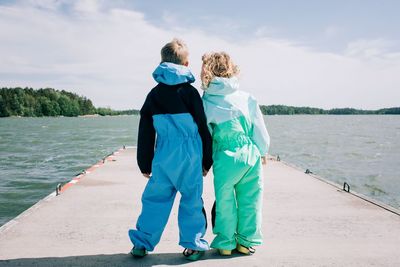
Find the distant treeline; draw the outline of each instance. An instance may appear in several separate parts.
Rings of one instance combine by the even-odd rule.
[[[62,90],[61,91],[50,88],[40,89],[36,90],[31,88],[21,88],[0,88],[0,117],[18,116],[29,117],[56,116],[66,116],[70,117],[77,116],[98,114],[102,116],[111,115],[132,115],[139,114],[139,111],[134,109],[121,111],[117,111],[109,108],[98,108],[94,107],[91,100],[73,93]],[[380,115],[387,114],[400,114],[400,107],[387,108],[376,110],[362,110],[351,108],[338,108],[326,110],[318,108],[306,107],[297,107],[281,105],[260,105],[261,110],[264,115],[298,115],[302,114],[319,115],[341,115],[376,114]]]
[[[139,114],[139,110],[132,109],[130,110],[123,110],[121,111],[113,110],[109,108],[97,108],[96,110],[96,114],[98,114],[102,116],[111,115],[109,116],[122,115],[137,115]]]
[[[378,115],[395,114],[400,114],[400,107],[387,108],[376,110],[363,110],[351,108],[336,108],[327,110],[318,108],[306,107],[297,107],[281,105],[271,105],[267,106],[263,105],[260,105],[260,109],[264,115],[298,115],[302,114],[319,115],[363,115],[374,114]]]
[[[61,91],[49,88],[35,90],[31,88],[0,88],[0,117],[18,116],[29,117],[56,116],[66,116],[71,117],[83,115],[89,115],[98,114],[103,116],[108,115],[138,114],[137,110],[116,111],[109,108],[98,108],[94,107],[91,100],[73,93],[62,90]]]

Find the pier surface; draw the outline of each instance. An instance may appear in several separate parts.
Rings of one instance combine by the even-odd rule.
[[[60,195],[52,194],[16,218],[0,228],[0,266],[158,266],[181,265],[206,266],[400,266],[400,216],[361,199],[302,172],[281,162],[269,161],[265,168],[263,223],[264,245],[257,248],[256,254],[249,256],[234,254],[230,257],[222,257],[214,250],[208,251],[202,261],[188,262],[181,254],[182,248],[178,246],[177,206],[178,196],[162,238],[155,250],[143,259],[134,259],[128,253],[132,247],[127,234],[129,228],[133,228],[141,209],[141,195],[147,181],[140,173],[136,163],[136,150],[132,148],[121,150],[95,166],[63,188]],[[211,172],[204,180],[204,195],[205,207],[209,216],[214,197]],[[205,239],[212,241],[212,232],[209,228]]]

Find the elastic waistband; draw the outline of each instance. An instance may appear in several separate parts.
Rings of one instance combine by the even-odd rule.
[[[161,136],[157,136],[157,142],[174,141],[179,141],[194,140],[192,139],[196,140],[200,138],[199,134],[194,134],[196,135],[189,135],[185,136],[183,135],[181,136],[177,135]]]
[[[249,136],[243,135],[239,135],[231,138],[226,138],[218,140],[214,140],[213,145],[213,150],[216,151],[228,150],[243,147],[244,145],[253,144],[253,142]]]

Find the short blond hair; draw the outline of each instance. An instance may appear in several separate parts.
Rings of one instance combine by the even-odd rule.
[[[188,55],[189,55],[187,46],[186,45],[182,40],[175,38],[170,42],[168,43],[161,49],[161,63],[166,62],[183,65],[187,63],[188,61]]]
[[[228,54],[224,52],[214,52],[212,53],[205,54],[202,56],[203,66],[202,68],[203,74],[201,78],[202,80],[203,88],[208,88],[209,84],[214,77],[230,78],[239,74],[239,69],[237,65],[235,65]]]

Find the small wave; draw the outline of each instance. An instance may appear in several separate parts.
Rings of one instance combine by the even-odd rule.
[[[387,192],[386,192],[382,189],[375,185],[365,184],[364,185],[369,191],[372,196],[383,195],[387,195]]]
[[[376,181],[377,179],[382,177],[382,175],[380,174],[370,174],[372,175],[368,175],[367,178],[369,181]]]
[[[44,158],[42,162],[43,163],[49,162],[53,161],[55,157],[54,156],[51,156]]]
[[[363,155],[357,152],[347,152],[346,154],[345,152],[345,156],[356,157],[362,157]]]

